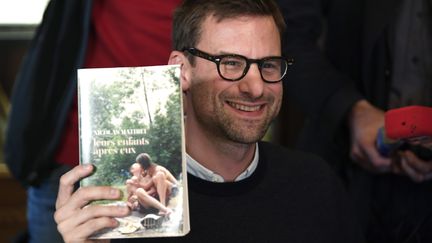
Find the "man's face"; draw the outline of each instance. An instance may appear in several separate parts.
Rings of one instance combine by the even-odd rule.
[[[190,86],[188,91],[187,100],[188,112],[187,110],[188,129],[192,132],[200,132],[212,138],[239,143],[254,143],[263,137],[271,122],[277,114],[280,108],[282,95],[282,83],[265,83],[262,79],[257,65],[253,63],[244,78],[238,81],[226,81],[219,76],[216,64],[195,56],[195,65],[192,69]],[[242,17],[218,22],[211,16],[203,23],[201,39],[195,48],[213,55],[230,54],[237,54],[254,59],[258,59],[270,56],[281,56],[280,35],[272,17]]]

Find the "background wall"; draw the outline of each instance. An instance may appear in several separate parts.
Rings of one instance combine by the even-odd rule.
[[[2,195],[0,202],[0,242],[10,242],[25,231],[27,223],[26,220],[26,196],[25,189],[8,173],[7,168],[4,163],[3,154],[4,131],[6,124],[6,120],[9,107],[9,100],[16,74],[22,59],[26,51],[35,29],[41,20],[43,12],[49,0],[0,0],[0,191]]]
[[[0,145],[3,149],[4,132],[9,105],[9,99],[12,91],[13,83],[16,74],[34,31],[36,26],[0,25],[0,116]],[[26,228],[26,194],[25,190],[8,172],[3,159],[3,151],[1,148],[0,153],[0,191],[2,195],[0,202],[0,242],[9,242],[24,232]]]

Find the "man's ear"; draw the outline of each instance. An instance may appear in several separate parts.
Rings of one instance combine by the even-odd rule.
[[[173,65],[175,64],[180,65],[180,70],[181,68],[180,75],[181,85],[183,92],[185,92],[189,89],[190,85],[190,73],[191,71],[190,64],[187,58],[184,54],[183,52],[177,51],[172,51],[169,57],[168,64]]]

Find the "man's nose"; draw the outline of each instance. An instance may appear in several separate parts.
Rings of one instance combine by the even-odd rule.
[[[246,93],[252,98],[258,98],[262,96],[263,94],[264,86],[265,84],[263,79],[262,79],[258,65],[254,63],[250,67],[246,75],[240,80],[239,85],[240,92],[245,93]]]

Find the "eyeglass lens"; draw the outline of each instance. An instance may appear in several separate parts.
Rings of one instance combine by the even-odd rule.
[[[226,56],[221,59],[219,65],[219,69],[220,73],[224,78],[229,79],[238,79],[244,76],[247,72],[250,65],[248,65],[248,61],[246,58],[239,56]],[[276,82],[280,80],[285,74],[287,67],[287,63],[285,59],[279,58],[270,58],[259,61],[259,66],[262,77],[265,81],[272,82]]]

